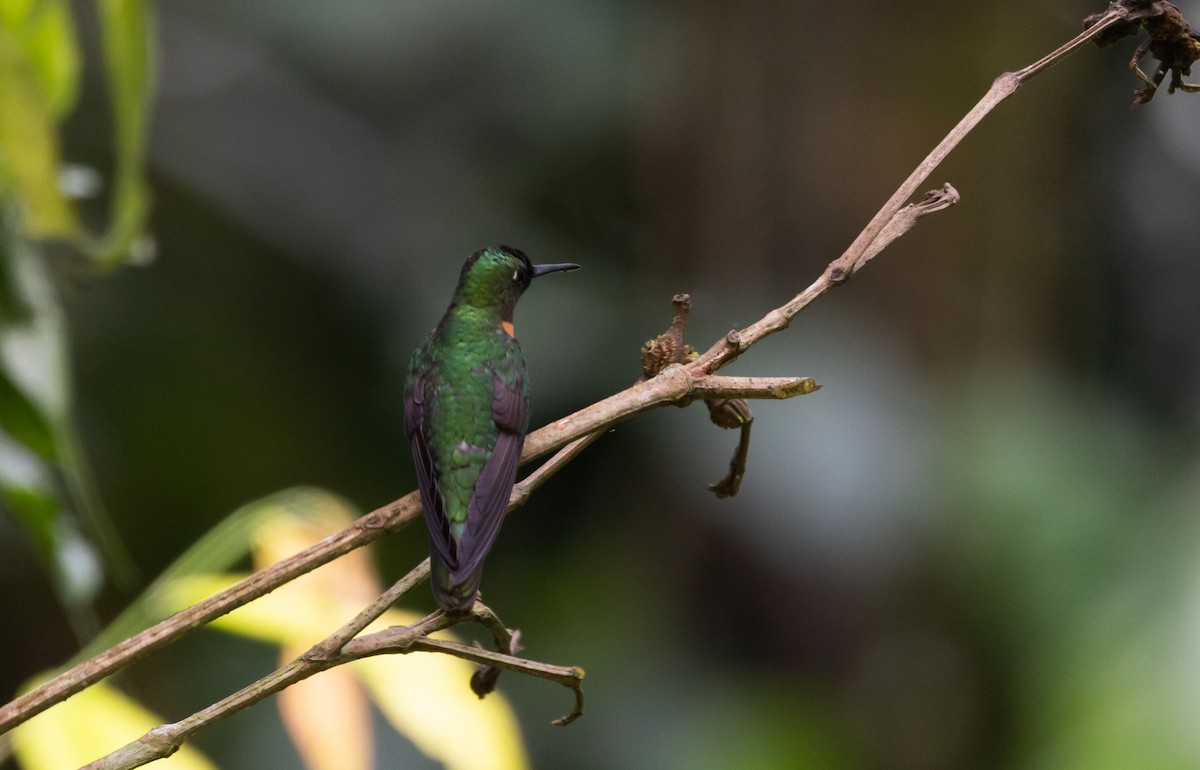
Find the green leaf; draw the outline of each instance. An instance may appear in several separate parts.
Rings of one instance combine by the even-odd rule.
[[[0,210],[0,342],[0,503],[36,544],[53,578],[61,600],[79,623],[86,623],[86,606],[103,582],[94,550],[81,533],[85,529],[102,550],[113,574],[120,578],[133,568],[94,491],[79,449],[70,414],[68,358],[65,323],[45,264],[33,248],[16,238],[15,216]]]
[[[17,251],[20,247],[16,233],[16,214],[14,208],[5,204],[0,187],[0,324],[27,323],[32,311],[23,297],[17,272]]]
[[[111,267],[127,261],[147,258],[149,250],[143,231],[149,209],[150,197],[145,178],[145,156],[146,136],[153,77],[151,54],[153,37],[147,7],[143,0],[101,0],[98,4],[103,37],[105,62],[113,113],[116,163],[113,179],[109,229],[96,256],[102,266]]]
[[[74,210],[58,188],[58,169],[61,162],[58,144],[57,121],[73,107],[77,99],[80,65],[69,4],[64,0],[5,0],[0,6],[0,187],[12,187],[25,210],[29,234],[38,237],[76,235],[81,231]]]
[[[18,442],[27,447],[44,460],[51,461],[56,458],[57,450],[53,428],[37,408],[16,386],[4,371],[0,370],[0,430]]]
[[[55,423],[65,417],[62,378],[61,321],[41,269],[42,265],[15,236],[15,216],[0,210],[0,284],[3,300],[0,304],[0,501],[26,532],[48,564],[54,565],[61,500],[55,482],[55,462],[60,454]]]
[[[79,53],[75,41],[74,25],[69,4],[66,0],[5,0],[0,6],[0,26],[17,44],[53,115],[60,117],[70,111],[77,99],[80,66]]]
[[[12,517],[34,543],[54,582],[60,601],[70,611],[72,622],[85,625],[93,622],[87,606],[102,585],[103,575],[100,559],[92,545],[82,535],[66,508],[60,494],[52,467],[0,432],[0,511]]]
[[[9,29],[0,26],[0,190],[10,188],[22,206],[27,233],[34,237],[72,237],[80,233],[80,226],[73,208],[59,189],[58,172],[60,157],[54,98],[63,99],[48,90],[34,63],[27,58],[28,48],[24,40]]]
[[[30,248],[16,239],[14,218],[0,211],[0,290],[0,399],[0,429],[46,461],[58,460],[60,453],[58,427],[66,422],[68,409],[65,328],[59,307],[43,263]]]
[[[0,507],[13,517],[35,544],[39,552],[47,562],[52,561],[55,548],[55,525],[60,511],[60,502],[51,483],[47,466],[31,453],[0,434]]]

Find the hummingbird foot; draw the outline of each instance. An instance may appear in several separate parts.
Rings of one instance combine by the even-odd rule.
[[[471,690],[481,699],[495,690],[501,670],[498,666],[480,666],[472,675],[470,681]]]

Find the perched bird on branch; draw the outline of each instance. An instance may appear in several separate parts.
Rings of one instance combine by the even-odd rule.
[[[452,301],[440,322],[412,354],[405,392],[405,431],[410,440],[430,542],[431,584],[437,604],[448,613],[463,613],[472,607],[480,584],[483,562],[495,540],[506,511],[528,425],[531,408],[531,393],[523,353],[513,331],[514,304],[535,278],[553,272],[577,269],[579,265],[568,263],[535,265],[519,250],[499,245],[475,252],[464,265]]]

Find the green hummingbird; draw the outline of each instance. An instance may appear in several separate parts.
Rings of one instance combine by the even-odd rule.
[[[405,389],[404,431],[410,439],[426,525],[430,536],[431,586],[438,605],[447,612],[464,612],[472,606],[480,583],[483,562],[495,540],[506,511],[531,413],[531,392],[523,353],[514,333],[513,314],[516,301],[537,276],[580,267],[571,263],[533,265],[523,252],[503,245],[476,251],[464,264],[452,301],[439,323],[413,352]]]

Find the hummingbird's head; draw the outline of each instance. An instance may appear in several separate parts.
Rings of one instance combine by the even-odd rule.
[[[483,308],[499,308],[502,320],[511,321],[515,303],[534,278],[552,272],[577,269],[579,265],[571,263],[533,265],[525,254],[517,249],[505,246],[495,246],[482,249],[474,253],[463,266],[455,296],[456,303]]]

